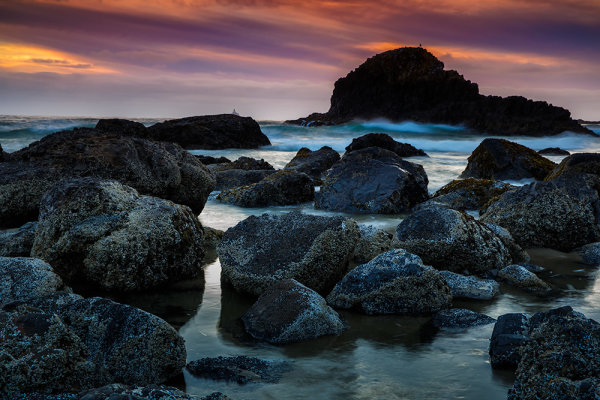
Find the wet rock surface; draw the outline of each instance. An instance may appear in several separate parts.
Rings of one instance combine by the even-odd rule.
[[[257,122],[249,117],[242,117],[231,114],[196,116],[170,120],[150,126],[147,130],[149,138],[160,141],[175,142],[187,149],[216,149],[237,148],[252,149],[271,144],[267,136],[263,134]]]
[[[375,147],[371,147],[347,153],[327,172],[320,190],[315,196],[315,208],[336,211],[355,213],[393,214],[403,212],[415,205],[426,200],[429,196],[427,190],[428,178],[422,166],[403,160],[393,152]]]
[[[467,276],[448,271],[440,271],[440,273],[448,285],[450,289],[452,296],[456,298],[461,298],[481,300],[490,300],[499,293],[499,285],[496,281],[489,279],[483,279],[472,276]]]
[[[458,210],[479,210],[491,200],[507,191],[516,189],[515,186],[499,181],[485,179],[465,178],[467,179],[454,180],[441,188],[432,196],[431,201],[447,204],[450,208]]]
[[[553,171],[547,176],[546,180],[558,178],[562,176],[575,176],[583,174],[590,174],[600,176],[600,154],[596,153],[576,153],[564,158],[559,165],[555,167]]]
[[[493,368],[516,368],[520,360],[520,347],[527,341],[529,334],[529,318],[526,314],[518,313],[511,313],[499,316],[495,325],[490,341],[489,353],[490,357],[490,361]]]
[[[294,157],[284,168],[284,169],[297,171],[309,175],[313,180],[316,186],[322,183],[322,175],[337,162],[340,160],[340,156],[338,152],[327,146],[324,146],[314,152],[305,147],[301,148]]]
[[[67,282],[75,282],[110,291],[126,291],[148,289],[169,282],[195,277],[199,272],[204,251],[202,247],[203,230],[196,217],[188,207],[178,205],[166,200],[140,195],[133,189],[114,181],[105,181],[92,178],[83,178],[63,182],[44,195],[41,202],[39,223],[31,254],[50,263],[58,274]]]
[[[593,266],[600,266],[600,242],[595,242],[583,246],[573,251],[580,255],[584,263]]]
[[[533,150],[514,142],[503,139],[493,138],[488,138],[483,140],[468,158],[468,164],[465,170],[461,174],[460,178],[476,178],[506,180],[517,180],[527,178],[534,178],[538,180],[543,180],[556,167],[555,163],[545,158]]]
[[[441,309],[449,307],[452,299],[449,287],[439,272],[431,267],[423,265],[420,258],[401,249],[395,249],[378,256],[369,262],[358,266],[350,271],[333,289],[327,297],[327,302],[335,308],[348,309],[354,309],[367,314],[420,314],[436,312]]]
[[[28,257],[30,254],[38,224],[37,222],[29,222],[15,230],[5,231],[0,231],[0,256],[5,257]]]
[[[281,170],[266,177],[260,181],[251,185],[223,190],[216,198],[220,201],[237,205],[243,207],[261,207],[277,205],[289,205],[312,201],[314,197],[314,188],[313,181],[308,175],[294,171],[288,170]]]
[[[523,266],[517,264],[513,264],[501,269],[498,273],[498,278],[502,279],[511,285],[519,288],[534,292],[544,292],[551,289],[549,285],[532,272]]]
[[[431,265],[440,270],[449,270],[453,272],[460,272],[467,271],[472,274],[484,273],[488,271],[501,268],[511,263],[511,257],[509,252],[502,241],[490,228],[463,212],[436,206],[423,208],[411,214],[399,224],[396,230],[396,236],[395,247],[402,248],[421,257],[425,264]]]
[[[205,358],[193,361],[187,364],[186,369],[195,376],[218,380],[232,381],[241,384],[246,384],[252,382],[278,383],[283,373],[288,372],[291,368],[290,364],[283,361],[265,360],[254,357],[240,356],[235,357],[227,357]]]
[[[395,153],[400,157],[427,156],[427,155],[423,150],[415,148],[415,147],[407,143],[396,142],[392,137],[384,133],[370,133],[354,139],[353,139],[350,145],[348,145],[345,149],[347,153],[369,147],[377,147],[389,150]]]
[[[326,302],[319,294],[303,285],[293,279],[287,279],[278,282],[267,288],[254,304],[242,318],[246,331],[256,339],[275,344],[281,344],[297,342],[313,339],[325,335],[339,335],[344,329],[344,325],[339,316]]]
[[[141,193],[171,200],[179,204],[189,205],[196,214],[201,212],[209,194],[215,187],[214,176],[196,158],[176,144],[154,142],[139,138],[111,134],[93,129],[82,128],[52,134],[11,155],[11,162],[0,163],[0,225],[8,227],[19,226],[27,222],[36,220],[39,212],[39,203],[43,194],[55,185],[58,181],[72,177],[83,177],[90,176],[105,179],[113,179],[133,187]]]
[[[348,264],[353,254],[355,244],[360,234],[356,222],[340,217],[322,217],[293,212],[282,215],[273,215],[251,216],[226,231],[224,236],[217,248],[222,268],[222,279],[232,284],[236,290],[257,296],[276,282],[285,279],[292,278],[320,293],[327,294],[346,272]]]
[[[452,309],[441,310],[434,315],[432,322],[435,327],[440,328],[459,329],[466,328],[494,323],[496,320],[484,314],[474,312],[468,309],[450,308]]]
[[[0,257],[0,305],[10,303],[16,301],[22,301],[35,296],[41,296],[67,289],[59,276],[54,272],[50,265],[40,259],[20,257]]]

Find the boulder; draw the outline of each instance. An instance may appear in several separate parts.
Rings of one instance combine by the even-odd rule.
[[[89,285],[109,291],[127,291],[148,289],[179,280],[193,278],[201,271],[201,261],[204,255],[202,244],[203,231],[199,221],[189,208],[169,201],[147,196],[140,196],[134,189],[114,181],[105,181],[92,178],[80,178],[60,183],[41,199],[39,223],[31,254],[50,263],[58,274],[68,282]]]
[[[154,142],[143,139],[107,133],[93,129],[83,128],[51,134],[21,150],[12,154],[10,162],[0,163],[0,225],[7,227],[19,226],[26,222],[36,220],[39,212],[39,203],[42,195],[60,180],[69,178],[90,176],[117,180],[124,184],[132,186],[141,193],[171,200],[179,204],[188,205],[197,215],[201,212],[209,194],[215,187],[214,175],[194,157],[176,144]]]
[[[453,308],[449,309],[441,310],[434,315],[432,320],[433,326],[440,328],[461,329],[494,323],[496,320],[484,314],[474,312],[468,309]]]
[[[282,215],[271,215],[251,216],[226,231],[222,240],[217,249],[222,269],[222,279],[232,284],[236,290],[256,296],[280,280],[292,278],[320,293],[326,294],[345,274],[354,250],[354,246],[360,235],[358,227],[354,221],[339,216],[329,217],[307,215],[296,211]]]
[[[465,179],[454,180],[441,188],[433,195],[430,201],[447,204],[450,208],[462,211],[465,210],[478,210],[485,206],[490,200],[502,194],[507,191],[516,189],[515,186],[499,181],[484,179],[467,178]]]
[[[124,119],[100,119],[95,127],[96,129],[104,132],[118,134],[118,135],[133,136],[143,138],[147,138],[148,134],[146,127],[141,123]]]
[[[340,160],[340,156],[338,152],[327,146],[323,146],[318,150],[312,151],[305,147],[301,148],[294,157],[284,168],[285,169],[304,173],[310,176],[316,185],[320,185],[322,182],[321,178],[326,171],[333,166],[336,162]]]
[[[561,399],[597,399],[600,395],[600,324],[569,308],[554,310],[547,313],[537,313],[531,320],[539,319],[537,325],[533,328],[528,341],[523,344],[513,387],[509,391],[508,400]]]
[[[272,165],[262,159],[256,159],[249,157],[243,156],[232,162],[214,163],[209,169],[216,173],[220,171],[235,170],[253,171],[256,170],[270,170],[274,171],[275,169]]]
[[[0,256],[7,257],[28,257],[30,254],[38,224],[37,222],[29,222],[15,230],[0,231]]]
[[[529,318],[526,314],[518,313],[502,314],[497,320],[490,341],[489,351],[491,366],[494,368],[516,368],[520,360],[520,347],[527,341],[529,334]]]
[[[540,101],[533,101],[517,96],[508,97],[486,96],[479,94],[478,86],[453,70],[444,70],[444,64],[422,47],[404,47],[378,54],[368,59],[345,77],[338,79],[335,83],[329,111],[323,114],[315,113],[305,118],[286,122],[308,126],[339,124],[358,119],[367,120],[382,118],[392,121],[412,121],[460,125],[491,134],[540,136],[555,135],[567,131],[594,134],[574,120],[568,110]]]
[[[202,245],[203,249],[207,250],[210,249],[216,249],[216,248],[222,239],[224,235],[224,231],[219,230],[217,229],[204,226],[203,228]]]
[[[53,270],[50,265],[40,259],[20,257],[0,257],[0,305],[18,301],[22,301],[35,296],[41,296],[67,289],[61,279]]]
[[[378,256],[369,262],[353,269],[339,282],[335,286],[327,298],[328,303],[335,308],[348,309],[354,309],[367,314],[414,314],[433,313],[450,306],[452,299],[449,287],[439,272],[431,267],[423,265],[420,258],[401,249],[394,249]]]
[[[498,274],[498,277],[513,286],[530,291],[537,292],[542,292],[550,290],[550,286],[545,282],[535,275],[535,273],[531,272],[523,266],[517,264],[513,264],[501,269]]]
[[[469,157],[467,166],[460,176],[462,178],[476,178],[506,180],[518,180],[526,178],[533,178],[538,180],[542,180],[555,168],[556,164],[542,156],[533,150],[514,142],[503,139],[493,138],[487,138],[482,141]]]
[[[492,230],[502,241],[509,252],[514,263],[526,263],[530,261],[530,257],[528,253],[520,246],[516,242],[508,230],[498,225],[487,223],[486,226]]]
[[[197,116],[171,120],[153,125],[148,128],[148,137],[154,140],[177,143],[187,149],[206,149],[211,150],[233,148],[253,149],[272,144],[262,132],[257,122],[250,117],[242,117],[230,114]]]
[[[467,271],[472,274],[481,274],[494,269],[499,269],[511,263],[511,257],[507,248],[497,234],[484,224],[463,212],[445,208],[432,206],[415,211],[400,223],[396,230],[396,238],[395,247],[402,248],[421,257],[425,264],[431,265],[440,270],[449,270],[453,272],[460,272]]]
[[[359,227],[361,236],[356,244],[354,252],[354,263],[361,264],[368,262],[380,254],[388,251],[392,249],[393,239],[393,235],[383,230],[378,229],[371,225],[360,225]]]
[[[215,189],[218,191],[239,187],[251,185],[259,182],[278,171],[272,170],[252,170],[230,169],[232,170],[215,171],[216,185]]]
[[[280,380],[282,373],[289,371],[292,367],[286,362],[282,361],[264,360],[254,357],[241,356],[231,357],[219,357],[213,358],[204,358],[193,361],[187,364],[186,368],[193,376],[217,380],[233,381],[239,384],[245,384],[251,382],[257,382],[276,383]]]
[[[350,145],[348,145],[345,149],[347,153],[369,147],[379,147],[394,152],[400,157],[427,156],[427,155],[423,150],[415,148],[415,147],[407,143],[396,142],[392,137],[384,133],[370,133],[353,139]]]
[[[561,156],[569,156],[570,152],[566,150],[556,147],[553,147],[549,148],[545,148],[537,152],[542,155]]]
[[[274,284],[266,290],[263,293],[242,318],[246,331],[254,338],[276,344],[281,344],[304,341],[326,335],[339,335],[344,329],[344,325],[339,316],[326,302],[319,294],[293,279],[285,279]]]
[[[196,155],[198,154],[194,155],[202,164],[207,165],[209,165],[231,163],[231,162],[232,161],[227,158],[222,156],[220,157],[215,157],[204,155]]]
[[[327,173],[323,181],[320,191],[315,194],[315,207],[321,209],[353,213],[394,214],[404,212],[416,204],[425,201],[429,197],[427,189],[428,179],[422,166],[405,161],[391,151],[375,147],[370,147],[345,154]]]
[[[499,285],[496,281],[488,279],[482,279],[472,276],[466,276],[449,271],[440,271],[440,273],[445,280],[450,289],[451,293],[454,298],[461,298],[481,300],[490,300],[499,293]]]
[[[0,313],[0,357],[7,361],[0,364],[0,388],[6,393],[25,393],[32,392],[47,393],[64,392],[73,393],[111,383],[124,383],[142,385],[163,382],[179,374],[185,365],[186,353],[183,340],[172,327],[159,318],[135,308],[100,298],[83,299],[79,296],[60,292],[52,295],[32,298],[21,304],[7,305]]]
[[[600,266],[600,242],[595,242],[583,246],[573,251],[580,255],[584,263],[593,266]]]
[[[312,179],[306,174],[289,170],[281,170],[266,177],[262,180],[249,186],[245,186],[223,190],[216,198],[220,201],[237,205],[243,207],[261,207],[277,205],[289,205],[312,201],[314,197],[314,188]]]
[[[480,218],[481,222],[499,225],[507,229],[518,244],[525,248],[551,248],[563,251],[568,251],[586,244],[600,240],[600,232],[598,226],[600,211],[600,199],[598,192],[600,185],[600,178],[590,175],[582,175],[541,182],[536,182],[505,193],[496,201],[490,204]]]
[[[546,178],[546,180],[554,179],[563,176],[569,176],[585,174],[600,175],[600,153],[575,153],[563,159],[560,164],[551,171]]]

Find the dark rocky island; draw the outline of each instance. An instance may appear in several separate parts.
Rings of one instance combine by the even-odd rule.
[[[569,110],[540,101],[533,101],[520,96],[501,97],[481,95],[477,84],[467,80],[455,70],[444,70],[444,64],[424,48],[405,47],[378,54],[370,58],[346,76],[337,80],[332,94],[330,109],[325,113],[314,113],[304,118],[286,122],[308,126],[341,124],[356,119],[368,119],[384,118],[394,121],[412,120],[417,122],[461,125],[490,134],[539,136],[560,134],[565,131],[593,134],[590,130],[571,118]]]

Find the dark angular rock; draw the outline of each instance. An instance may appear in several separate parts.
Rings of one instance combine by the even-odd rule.
[[[479,95],[478,85],[466,80],[454,70],[444,70],[444,64],[425,49],[406,47],[384,52],[371,57],[345,77],[337,80],[333,92],[329,111],[324,114],[314,113],[305,118],[286,122],[308,126],[339,124],[355,119],[369,119],[384,118],[394,121],[406,120],[461,125],[491,134],[544,136],[569,131],[594,134],[572,119],[568,110],[539,101],[533,101],[517,96],[505,98]]]
[[[128,120],[124,119],[100,119],[96,125],[96,129],[104,132],[117,134],[120,135],[133,136],[143,138],[147,138],[148,135],[146,127],[141,123]]]
[[[560,148],[556,147],[552,147],[550,148],[546,148],[538,151],[538,153],[543,155],[562,156],[569,156],[570,152]]]
[[[237,205],[243,207],[262,207],[274,205],[289,205],[312,201],[314,197],[314,188],[312,179],[306,174],[290,170],[281,170],[251,185],[223,190],[216,198],[220,201]]]
[[[272,170],[252,170],[230,169],[232,170],[215,171],[216,183],[216,190],[220,191],[238,187],[251,185],[259,182],[278,171]]]
[[[202,164],[207,165],[219,164],[232,163],[230,162],[232,161],[225,157],[218,157],[216,158],[211,156],[203,155],[194,155]]]
[[[454,180],[441,188],[432,196],[431,201],[447,204],[451,208],[462,211],[465,210],[479,210],[491,200],[507,191],[516,189],[515,186],[499,181],[485,179],[465,178],[467,179]]]
[[[8,153],[4,152],[1,145],[0,146],[0,162],[2,162],[6,160],[8,160]]]
[[[188,363],[186,369],[194,376],[218,380],[234,381],[240,384],[246,384],[250,382],[259,382],[276,383],[280,380],[282,373],[289,371],[292,367],[286,362],[280,361],[264,360],[253,357],[240,356],[228,357],[204,358]]]
[[[535,273],[531,272],[523,266],[517,264],[513,264],[501,269],[498,273],[498,277],[509,283],[510,285],[533,292],[544,292],[550,290],[550,286],[545,282],[535,275]]]
[[[529,316],[519,313],[503,314],[498,318],[494,328],[490,342],[489,352],[491,364],[493,368],[516,368],[520,360],[520,347],[527,341],[529,334]]]
[[[354,309],[367,314],[418,314],[433,313],[450,306],[452,298],[449,288],[441,274],[430,266],[424,266],[420,258],[401,249],[394,249],[378,256],[369,262],[352,269],[333,289],[327,297],[327,302],[335,308]]]
[[[272,144],[262,132],[257,122],[249,117],[242,117],[230,114],[198,116],[170,120],[148,127],[148,137],[154,140],[171,142],[175,142],[187,149],[210,149],[242,148],[251,149]]]
[[[318,150],[312,151],[304,147],[300,149],[294,157],[284,168],[285,169],[304,173],[310,176],[316,185],[320,185],[322,182],[322,175],[338,161],[340,160],[340,156],[338,152],[325,145]]]
[[[354,262],[358,264],[367,263],[380,254],[391,250],[393,246],[393,235],[383,230],[378,229],[371,225],[367,226],[361,225],[359,227],[361,236],[355,247],[354,254]]]
[[[51,134],[21,150],[12,153],[10,162],[0,163],[0,225],[8,227],[19,226],[26,222],[36,220],[39,212],[39,203],[42,195],[60,180],[75,177],[91,176],[106,179],[114,179],[133,187],[141,193],[169,199],[177,203],[190,206],[195,213],[199,214],[202,210],[210,192],[214,189],[215,183],[214,176],[196,158],[176,144],[154,142],[143,139],[116,135],[95,130],[83,128]]]
[[[7,257],[28,257],[30,254],[38,224],[37,222],[29,222],[22,226],[16,230],[0,231],[0,256]]]
[[[490,204],[479,220],[483,222],[499,225],[507,229],[518,244],[525,248],[545,247],[568,251],[586,244],[600,240],[600,232],[598,226],[600,211],[600,198],[598,194],[600,187],[600,178],[590,175],[577,175],[541,182],[536,182],[505,193],[496,201]]]
[[[197,218],[188,207],[179,205],[166,200],[140,195],[133,189],[114,181],[105,181],[92,178],[82,178],[63,182],[45,194],[41,201],[39,223],[31,254],[50,263],[58,274],[68,282],[84,283],[110,291],[127,291],[148,289],[179,280],[196,277],[201,270],[201,261],[204,254],[202,243],[203,230]]]
[[[401,157],[422,156],[428,156],[423,150],[415,148],[415,147],[407,143],[396,142],[392,137],[384,133],[369,133],[358,138],[354,138],[351,143],[345,149],[347,153],[369,147],[380,147],[392,151]]]
[[[434,326],[438,328],[466,328],[494,323],[496,320],[484,314],[477,313],[467,309],[452,308],[450,309],[442,310],[435,314],[432,321]]]
[[[463,298],[481,300],[490,300],[499,293],[499,285],[496,281],[488,279],[482,279],[472,276],[466,276],[448,271],[440,271],[440,273],[448,285],[454,298]]]
[[[345,154],[327,173],[323,181],[320,191],[315,194],[315,208],[354,213],[393,214],[404,212],[416,204],[425,201],[429,197],[427,189],[428,179],[422,166],[405,161],[391,151],[375,147],[370,147]]]
[[[519,144],[504,139],[488,138],[483,140],[468,158],[468,164],[465,170],[461,174],[460,178],[476,178],[506,180],[517,180],[525,178],[534,178],[538,180],[542,180],[555,168],[556,164],[540,155],[533,150]]]
[[[546,180],[554,179],[563,176],[574,176],[584,174],[590,174],[600,176],[600,153],[576,153],[564,158],[558,166],[552,170],[546,178]]]
[[[224,236],[217,248],[222,268],[222,279],[232,284],[236,290],[258,296],[265,290],[280,280],[292,278],[321,293],[328,293],[331,289],[345,274],[354,250],[354,246],[360,235],[356,222],[340,217],[325,217],[302,214],[298,211],[281,215],[273,215],[251,216],[226,231]]]
[[[59,276],[54,272],[50,265],[40,259],[32,258],[16,257],[12,258],[6,257],[0,257],[0,305],[18,301],[22,301],[35,296],[41,296],[67,289]]]
[[[304,341],[326,335],[339,335],[344,329],[344,325],[336,312],[328,306],[325,300],[314,291],[301,284],[293,279],[286,279],[276,283],[263,292],[256,302],[242,318],[245,327],[248,333],[257,339],[276,344],[281,344]]]
[[[250,157],[243,156],[232,162],[225,162],[217,165],[213,165],[210,169],[214,172],[224,171],[231,170],[242,170],[246,171],[263,170],[275,170],[275,168],[270,164],[262,159],[258,160]]]
[[[400,223],[396,230],[396,239],[395,247],[403,248],[421,257],[425,264],[431,265],[440,270],[448,270],[459,273],[465,271],[474,274],[484,273],[490,270],[499,269],[511,263],[512,259],[509,252],[497,234],[484,224],[463,212],[445,208],[432,206],[415,211]]]

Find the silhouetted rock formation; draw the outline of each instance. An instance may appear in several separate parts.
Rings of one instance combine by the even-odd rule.
[[[324,114],[314,113],[305,118],[287,122],[304,125],[333,125],[347,122],[353,119],[365,119],[384,118],[394,121],[408,120],[459,125],[492,134],[537,136],[558,134],[565,131],[571,131],[592,134],[592,132],[572,119],[568,110],[540,101],[534,101],[518,96],[504,98],[496,96],[486,96],[479,94],[478,85],[466,79],[455,70],[444,70],[444,64],[425,49],[405,47],[385,52],[370,58],[346,76],[336,81],[329,111]]]

